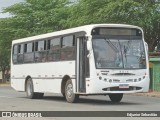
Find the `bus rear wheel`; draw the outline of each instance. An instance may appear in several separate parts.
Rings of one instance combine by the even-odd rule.
[[[68,80],[67,81],[65,85],[65,97],[67,101],[67,102],[72,103],[77,102],[78,98],[79,100],[79,95],[75,94],[73,90],[73,85],[71,80],[70,79]]]
[[[26,86],[26,93],[28,98],[33,99],[38,99],[43,98],[44,93],[38,93],[34,92],[34,90],[33,83],[31,78],[30,77],[27,81]]]
[[[111,101],[117,103],[121,101],[123,97],[123,94],[119,93],[121,94],[109,94],[109,97]]]

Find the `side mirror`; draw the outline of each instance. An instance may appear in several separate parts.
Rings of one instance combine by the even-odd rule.
[[[148,45],[145,41],[145,44],[147,52],[148,52]]]

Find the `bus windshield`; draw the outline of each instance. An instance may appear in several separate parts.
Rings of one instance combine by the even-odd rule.
[[[96,37],[95,39],[93,36],[93,47],[95,59],[96,65],[97,68],[104,69],[110,68],[128,69],[145,69],[146,67],[146,60],[144,46],[142,39],[119,39],[111,38],[113,39],[99,37],[99,38]]]

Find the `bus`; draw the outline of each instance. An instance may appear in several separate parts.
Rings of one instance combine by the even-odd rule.
[[[16,40],[12,41],[11,64],[11,85],[15,90],[19,91],[23,91],[27,93],[28,98],[34,98],[38,99],[43,97],[45,93],[61,93],[65,98],[67,102],[71,103],[76,102],[81,95],[108,95],[112,102],[120,102],[123,97],[123,94],[126,93],[147,92],[149,89],[149,76],[148,53],[147,43],[145,42],[144,37],[143,31],[140,27],[131,25],[123,24],[92,24],[50,33],[34,36]]]

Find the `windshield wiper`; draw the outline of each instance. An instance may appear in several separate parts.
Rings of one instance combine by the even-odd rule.
[[[113,44],[110,40],[111,39],[105,39],[105,40],[114,51],[116,51],[117,54],[119,52],[118,48],[114,45]]]

